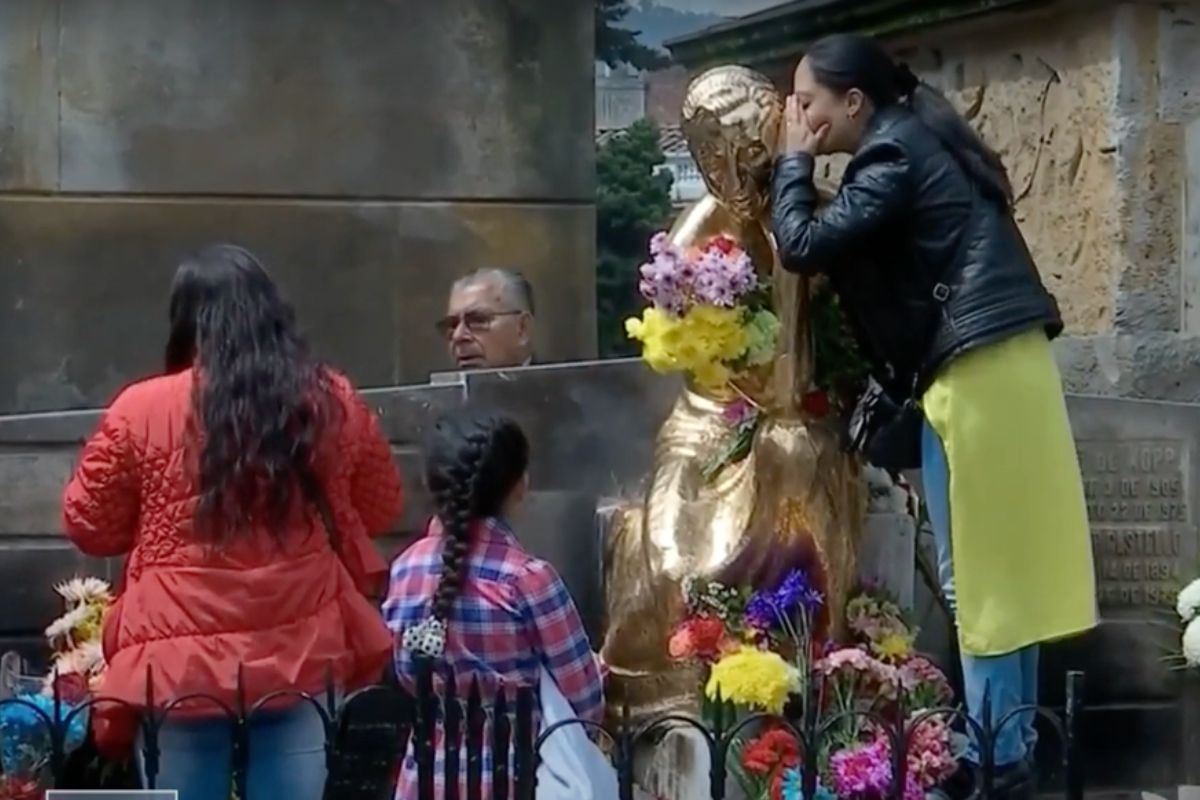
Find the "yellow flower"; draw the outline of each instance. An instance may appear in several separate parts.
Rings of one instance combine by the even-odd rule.
[[[713,666],[705,690],[707,698],[714,700],[718,697],[741,706],[776,714],[781,713],[790,693],[799,688],[799,672],[776,653],[744,645],[736,651],[724,657]]]
[[[872,645],[878,657],[886,661],[895,661],[904,659],[910,656],[913,650],[913,642],[911,636],[893,632],[884,636]]]
[[[628,336],[643,343],[642,359],[653,369],[660,372],[688,371],[703,386],[717,387],[726,384],[731,376],[727,363],[743,356],[749,344],[749,334],[745,326],[742,310],[697,304],[681,317],[657,308],[647,308],[640,317],[626,320],[625,326]]]

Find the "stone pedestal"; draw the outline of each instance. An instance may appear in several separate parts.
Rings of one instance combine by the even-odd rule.
[[[711,754],[704,738],[696,729],[680,727],[669,731],[656,746],[647,746],[635,756],[635,777],[639,797],[657,800],[692,800],[711,796],[710,776]],[[728,776],[725,795],[728,800],[745,800],[745,796],[735,778]]]
[[[868,582],[886,591],[895,598],[902,609],[910,611],[914,608],[916,520],[906,513],[876,512],[868,515],[859,554],[859,576],[864,582]]]

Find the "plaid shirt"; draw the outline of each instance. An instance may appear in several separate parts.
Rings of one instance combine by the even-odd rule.
[[[445,660],[455,672],[459,698],[466,698],[472,682],[478,678],[486,708],[502,687],[537,686],[543,663],[580,719],[599,721],[603,714],[602,676],[575,606],[561,578],[550,564],[527,553],[503,521],[489,519],[476,527],[465,567],[463,587],[448,618]],[[411,691],[415,686],[416,668],[410,653],[399,647],[403,630],[428,618],[431,600],[439,580],[444,537],[439,522],[432,521],[427,535],[394,560],[384,614],[396,642],[395,667],[400,682]],[[396,797],[400,800],[414,800],[417,796],[417,764],[410,747],[402,766]],[[490,796],[492,759],[489,729],[484,732],[483,781],[484,796]],[[436,740],[435,796],[442,797],[444,756],[439,727]],[[460,796],[465,797],[466,748],[459,757],[462,766]],[[535,715],[534,730],[538,730],[539,718]]]

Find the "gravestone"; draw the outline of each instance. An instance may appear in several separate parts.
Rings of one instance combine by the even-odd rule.
[[[1060,706],[1064,701],[1063,674],[1071,668],[1086,671],[1086,706],[1081,724],[1089,790],[1103,794],[1142,790],[1171,792],[1200,782],[1200,722],[1194,689],[1185,674],[1173,670],[1165,657],[1180,650],[1180,625],[1173,608],[1178,589],[1200,574],[1200,537],[1197,530],[1195,481],[1200,463],[1200,406],[1090,397],[1069,397],[1068,402],[1085,490],[1095,562],[1100,626],[1087,635],[1044,648],[1042,663],[1043,703]],[[1053,778],[1059,750],[1052,737],[1044,737],[1041,756],[1045,774]]]

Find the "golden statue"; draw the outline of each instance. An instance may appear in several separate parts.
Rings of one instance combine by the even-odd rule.
[[[727,235],[749,254],[759,275],[771,281],[774,310],[782,325],[776,356],[768,366],[737,375],[728,389],[708,392],[689,382],[657,436],[653,473],[643,505],[619,509],[610,526],[605,566],[607,627],[602,654],[609,668],[609,703],[615,711],[627,702],[635,717],[693,707],[698,699],[698,671],[670,661],[666,642],[683,613],[681,581],[694,575],[740,586],[771,587],[791,568],[806,568],[826,594],[826,622],[838,636],[848,596],[856,579],[856,546],[865,520],[865,492],[857,459],[843,452],[836,430],[805,412],[801,400],[812,388],[813,366],[807,280],[781,268],[769,226],[769,181],[782,121],[782,101],[767,78],[744,67],[728,66],[707,71],[690,83],[682,113],[682,130],[709,192],[679,216],[668,237],[679,247],[703,246],[716,235]],[[705,470],[734,434],[722,414],[739,395],[753,402],[764,416],[748,455],[706,479]]]

